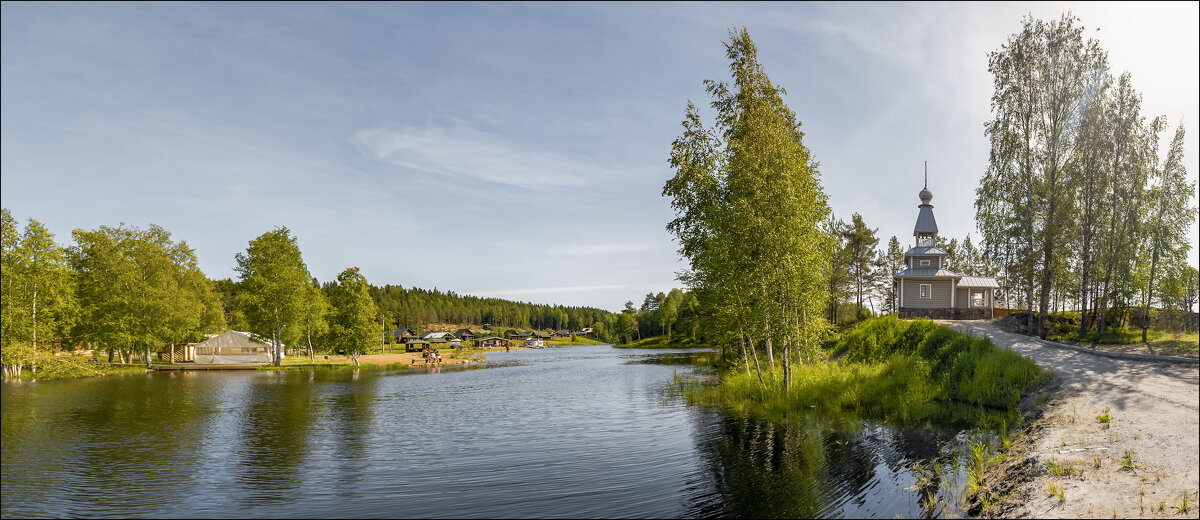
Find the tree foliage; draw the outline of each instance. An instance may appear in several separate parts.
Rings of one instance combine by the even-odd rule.
[[[679,277],[700,297],[700,305],[710,308],[716,326],[735,333],[738,341],[749,342],[756,359],[759,346],[767,354],[767,362],[773,366],[776,346],[781,349],[785,375],[793,359],[805,359],[814,353],[826,325],[823,315],[831,238],[819,228],[830,214],[815,162],[805,146],[799,120],[783,101],[784,89],[772,84],[758,60],[757,49],[746,29],[732,30],[725,47],[733,82],[704,81],[716,114],[713,128],[705,128],[695,104],[687,103],[682,135],[674,141],[669,161],[676,175],[664,185],[663,195],[670,197],[677,217],[666,226],[680,244],[679,253],[688,260],[690,269]]]
[[[150,352],[164,345],[198,340],[205,333],[221,332],[225,325],[217,296],[209,281],[197,267],[195,253],[185,242],[173,242],[168,231],[154,224],[144,230],[123,225],[116,228],[105,226],[93,231],[75,230],[73,234],[76,245],[70,249],[70,261],[77,277],[77,295],[82,313],[76,329],[76,339],[96,344],[126,360],[132,352],[142,353],[145,363],[150,363]]]
[[[235,304],[244,312],[251,332],[273,341],[273,363],[277,366],[282,362],[282,344],[295,344],[302,332],[300,324],[305,308],[307,298],[311,296],[309,285],[311,277],[303,260],[296,239],[286,227],[279,227],[261,235],[250,242],[246,252],[236,254],[237,270],[240,276],[240,286],[235,295]]]
[[[994,77],[993,118],[985,127],[991,146],[988,169],[977,190],[976,219],[982,238],[982,265],[970,267],[999,273],[1006,301],[1016,292],[1018,305],[1038,310],[1040,320],[1028,320],[1030,333],[1061,300],[1072,300],[1084,310],[1083,335],[1095,324],[1098,338],[1113,317],[1124,317],[1140,293],[1142,316],[1149,316],[1161,270],[1177,269],[1186,254],[1186,234],[1196,212],[1189,204],[1196,185],[1187,181],[1182,165],[1183,128],[1179,126],[1165,162],[1157,159],[1159,135],[1165,128],[1165,117],[1147,119],[1141,112],[1141,98],[1127,72],[1114,79],[1108,71],[1107,55],[1095,39],[1085,39],[1079,19],[1068,13],[1056,20],[1023,19],[1021,31],[1012,35],[1000,50],[989,54],[989,70]]]
[[[356,366],[359,356],[378,340],[382,331],[380,325],[376,320],[377,310],[375,303],[370,294],[370,286],[357,267],[350,267],[337,276],[337,285],[332,288],[329,301],[331,309],[329,328],[329,338],[334,348],[343,352],[351,357]]]

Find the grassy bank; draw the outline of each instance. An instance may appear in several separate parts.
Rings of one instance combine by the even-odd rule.
[[[748,372],[743,364],[719,371],[717,385],[689,385],[684,394],[693,401],[764,416],[785,416],[794,411],[815,410],[861,414],[904,424],[952,418],[957,422],[979,423],[994,412],[1009,412],[1015,410],[1023,395],[1052,375],[1031,361],[1009,350],[997,347],[989,339],[965,335],[925,320],[907,321],[888,316],[868,320],[843,335],[830,347],[830,359],[820,363],[793,366],[792,388],[784,390],[782,369],[769,370],[764,366],[765,385],[760,383],[752,365]]]
[[[661,349],[690,348],[713,348],[712,345],[700,342],[694,341],[689,337],[685,336],[673,336],[670,340],[665,336],[657,336],[633,341],[627,344],[614,344],[615,347],[624,348]]]
[[[25,381],[44,381],[79,378],[119,374],[134,374],[147,372],[147,368],[142,364],[111,364],[86,355],[70,354],[55,355],[49,354],[39,354],[35,371],[27,364],[22,367],[19,379]]]
[[[1080,326],[1073,324],[1064,324],[1056,327],[1054,331],[1047,334],[1047,340],[1094,348],[1101,350],[1123,352],[1137,352],[1188,357],[1200,357],[1200,335],[1195,333],[1175,332],[1160,329],[1148,329],[1146,344],[1141,341],[1141,328],[1110,328],[1096,340],[1092,332],[1083,337],[1080,336]]]
[[[575,337],[558,338],[543,342],[547,345],[554,346],[577,345],[596,345],[607,344],[606,342],[593,338],[582,336],[573,336]]]

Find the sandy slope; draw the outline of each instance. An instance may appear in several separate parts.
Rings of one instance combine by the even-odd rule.
[[[1198,517],[1197,501],[1200,490],[1200,369],[1197,365],[1115,359],[1053,347],[1031,337],[1004,332],[987,321],[944,321],[938,322],[964,332],[991,337],[998,345],[1010,348],[1054,371],[1059,390],[1049,402],[1038,430],[1014,444],[1013,454],[1030,454],[1034,478],[1010,494],[999,509],[1002,516],[1043,518],[1048,517]],[[1081,468],[1081,475],[1051,476],[1046,466],[1051,460]],[[1066,501],[1050,496],[1047,491],[1049,481],[1063,485]],[[1129,449],[1136,469],[1122,469],[1120,461]],[[1107,405],[1111,419],[1106,425],[1096,418]],[[1185,514],[1171,507],[1180,505],[1186,494],[1189,509]]]

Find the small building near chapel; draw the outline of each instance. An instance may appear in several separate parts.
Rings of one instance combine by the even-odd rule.
[[[986,319],[994,317],[993,297],[995,289],[1000,287],[994,278],[966,276],[950,270],[948,254],[937,246],[938,228],[933,214],[932,195],[927,186],[918,194],[921,202],[914,230],[916,246],[905,253],[905,269],[894,274],[898,314],[902,318],[967,319]]]

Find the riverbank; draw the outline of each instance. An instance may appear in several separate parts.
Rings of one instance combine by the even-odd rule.
[[[392,368],[406,368],[402,365],[413,366],[426,366],[426,361],[422,352],[384,352],[358,356],[359,364]],[[305,368],[340,368],[353,367],[353,361],[350,357],[342,355],[318,355],[313,363],[306,355],[287,357],[279,368],[268,365],[261,368],[264,370],[271,370]],[[501,349],[443,349],[439,351],[442,356],[440,365],[445,366],[462,365],[486,360],[489,353],[503,353],[528,349],[524,347],[513,346],[509,350]]]
[[[1038,367],[1034,362],[981,337],[964,334],[926,320],[901,320],[893,316],[868,319],[840,337],[829,349],[824,360],[811,363],[793,362],[790,387],[786,387],[781,361],[770,367],[760,354],[756,360],[743,359],[718,371],[718,384],[690,384],[680,381],[688,401],[766,417],[782,417],[799,410],[856,413],[899,425],[914,426],[951,422],[977,427],[1007,428],[1022,398],[1051,377],[1051,373]]]
[[[589,345],[605,345],[609,343],[597,339],[584,336],[575,336],[573,337],[557,338],[546,341],[544,343],[549,346]]]
[[[653,337],[635,340],[627,344],[614,344],[613,346],[619,348],[662,349],[715,348],[711,345],[706,343],[695,341],[686,336],[675,336],[669,340],[664,336]]]
[[[1112,358],[1050,346],[1038,339],[1006,332],[986,321],[939,322],[960,331],[987,337],[999,345],[1031,357],[1056,374],[1045,396],[1044,411],[1029,411],[1022,435],[1014,436],[1004,461],[985,472],[983,494],[997,500],[978,513],[986,517],[1198,517],[1197,501],[1200,490],[1200,377],[1197,366]]]

